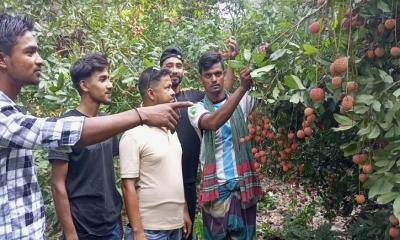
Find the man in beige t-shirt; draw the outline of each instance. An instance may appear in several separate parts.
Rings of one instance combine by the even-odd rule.
[[[123,194],[130,224],[127,227],[125,238],[139,240],[143,239],[156,240],[164,239],[181,240],[182,235],[186,238],[190,233],[192,223],[188,214],[184,194],[181,161],[182,151],[180,143],[176,133],[172,133],[166,129],[143,125],[125,132],[120,141],[120,162]],[[172,83],[167,69],[148,68],[142,73],[139,79],[139,88],[143,101],[143,106],[151,106],[175,101],[175,94],[172,88]]]

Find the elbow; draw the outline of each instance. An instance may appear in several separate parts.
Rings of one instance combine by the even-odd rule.
[[[65,184],[63,183],[58,183],[52,182],[51,187],[51,189],[53,196],[66,195],[66,191]]]

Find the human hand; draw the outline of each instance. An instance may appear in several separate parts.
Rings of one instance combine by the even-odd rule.
[[[248,90],[250,89],[253,84],[253,79],[250,74],[253,69],[252,68],[252,67],[248,65],[247,67],[243,69],[240,73],[240,86],[245,89]]]
[[[138,232],[134,232],[133,237],[133,239],[131,240],[147,240],[147,238],[144,232],[145,231],[136,231]]]
[[[137,109],[142,119],[143,123],[150,126],[163,127],[167,128],[173,132],[175,129],[179,119],[179,115],[177,111],[179,107],[180,108],[189,107],[193,105],[193,103],[185,101],[187,102],[178,102],[162,104],[157,105],[148,107],[142,107]]]
[[[183,235],[184,239],[188,239],[189,235],[191,234],[192,226],[192,222],[189,215],[187,207],[185,207],[184,210],[184,220]]]

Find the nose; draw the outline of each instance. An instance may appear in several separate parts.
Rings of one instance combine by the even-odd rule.
[[[170,96],[174,98],[175,98],[175,92],[172,88],[168,91],[170,91]]]
[[[109,79],[107,86],[107,88],[112,89],[113,87],[113,82],[110,80]]]
[[[38,65],[41,65],[39,66],[43,65],[44,60],[42,59],[39,53],[36,53],[35,63]]]

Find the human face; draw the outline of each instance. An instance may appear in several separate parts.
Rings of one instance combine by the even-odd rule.
[[[202,84],[206,92],[213,95],[218,95],[224,93],[224,71],[221,63],[215,63],[211,68],[207,70],[202,72],[200,75],[200,81]]]
[[[183,68],[183,64],[181,60],[175,57],[171,57],[169,58],[168,58],[163,62],[161,67],[169,69],[171,72],[170,76],[171,78],[172,83],[172,87],[175,88],[179,85],[182,80],[183,75],[184,71]]]
[[[33,36],[31,31],[26,31],[24,35],[18,38],[16,44],[12,48],[10,54],[1,53],[0,65],[0,69],[3,69],[6,74],[19,86],[30,85],[35,85],[40,82],[41,68],[43,64],[43,60],[40,56],[38,52],[38,46],[35,38]]]
[[[82,80],[81,80],[80,84],[82,91],[82,95],[86,94],[95,102],[103,104],[110,104],[111,102],[111,96],[113,85],[112,81],[111,81],[108,73],[108,69],[107,68],[102,71],[97,71],[93,72],[89,78]]]
[[[172,88],[172,82],[170,76],[166,75],[168,76],[162,76],[158,83],[151,84],[155,86],[151,86],[148,90],[149,96],[151,96],[151,98],[155,103],[156,104],[160,104],[174,102],[176,101],[175,94],[175,93]]]

